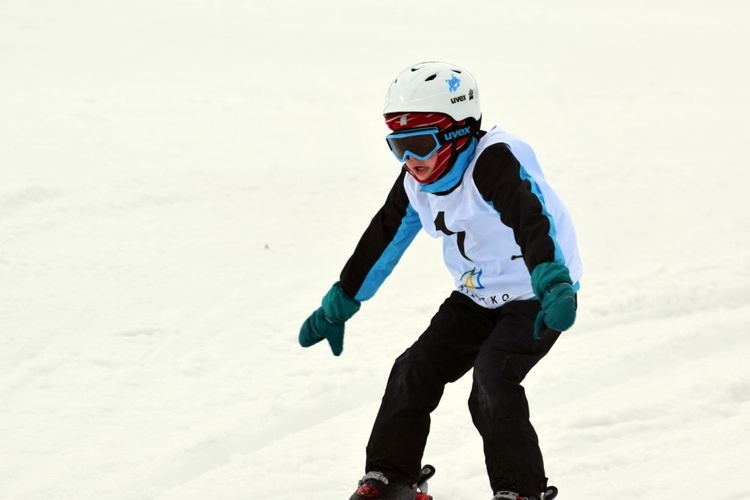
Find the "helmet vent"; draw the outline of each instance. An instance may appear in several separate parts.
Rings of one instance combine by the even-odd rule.
[[[432,74],[432,75],[426,78],[425,81],[430,81],[434,80],[437,76],[437,74]]]

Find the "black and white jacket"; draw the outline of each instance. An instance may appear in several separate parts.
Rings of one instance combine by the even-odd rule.
[[[454,279],[456,288],[484,307],[497,308],[510,301],[534,298],[529,275],[537,265],[544,262],[558,262],[568,267],[576,289],[581,275],[581,264],[574,227],[568,211],[547,182],[532,149],[523,140],[495,126],[460,156],[446,177],[428,185],[421,185],[403,169],[382,207],[372,220],[341,273],[340,282],[346,293],[359,300],[370,299],[390,273],[421,228],[434,238],[443,238],[444,261]]]

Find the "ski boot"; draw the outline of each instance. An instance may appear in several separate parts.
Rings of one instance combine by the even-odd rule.
[[[390,482],[388,478],[383,473],[376,471],[370,471],[359,481],[357,490],[348,500],[433,500],[427,493],[427,480],[434,475],[435,471],[434,467],[427,465],[422,468],[418,482],[411,486]]]

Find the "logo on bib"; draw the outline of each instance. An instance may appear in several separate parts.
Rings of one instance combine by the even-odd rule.
[[[466,289],[473,290],[480,290],[485,287],[481,284],[480,278],[482,274],[482,270],[480,268],[477,272],[477,268],[473,268],[472,270],[466,272],[461,276],[461,280],[463,285]]]

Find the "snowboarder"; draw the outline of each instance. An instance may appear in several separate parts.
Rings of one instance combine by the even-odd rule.
[[[482,131],[479,93],[475,79],[459,66],[438,62],[424,62],[404,69],[389,86],[384,111],[388,146],[403,167],[382,208],[374,216],[336,282],[322,299],[322,305],[303,323],[298,340],[306,348],[326,339],[335,356],[342,353],[345,322],[360,309],[361,302],[372,298],[421,228],[443,242],[444,262],[455,280],[455,290],[447,297],[422,335],[394,363],[366,450],[365,474],[351,499],[414,500],[430,423],[430,413],[437,407],[447,383],[454,382],[473,368],[473,383],[468,404],[473,422],[482,437],[487,471],[494,499],[539,499],[555,497],[556,489],[548,486],[538,439],[529,417],[529,409],[522,382],[526,375],[549,351],[561,333],[574,324],[581,267],[575,232],[569,213],[545,179],[531,146],[498,126]]]

